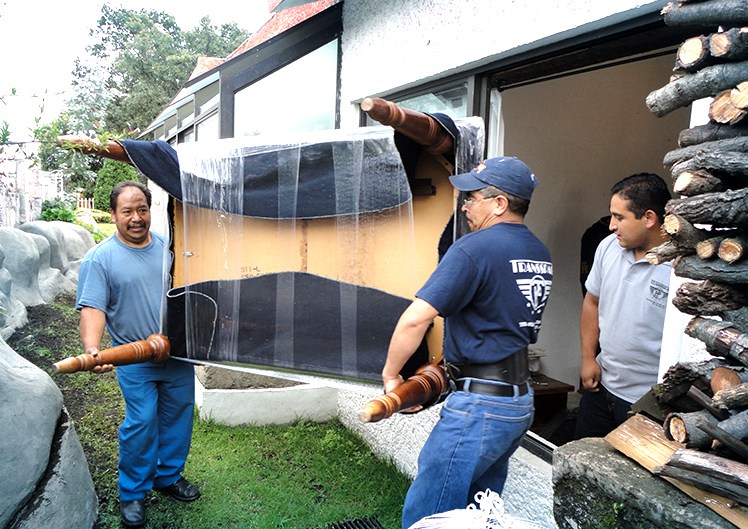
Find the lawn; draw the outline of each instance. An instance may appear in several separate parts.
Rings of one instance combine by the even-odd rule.
[[[148,527],[161,529],[200,528],[316,529],[350,520],[375,519],[386,529],[399,529],[402,506],[410,480],[391,463],[377,458],[362,440],[336,420],[324,423],[300,422],[286,426],[254,427],[228,427],[200,419],[196,416],[191,450],[184,476],[201,487],[203,497],[192,503],[182,503],[154,492],[147,496]],[[116,485],[118,448],[117,429],[124,416],[124,406],[114,373],[98,375],[87,372],[66,375],[52,373],[52,363],[81,353],[78,335],[78,314],[73,307],[74,295],[59,296],[54,303],[28,308],[29,323],[9,338],[8,344],[17,352],[48,372],[63,393],[65,405],[73,419],[86,456],[99,499],[100,515],[96,529],[119,528],[119,499]]]

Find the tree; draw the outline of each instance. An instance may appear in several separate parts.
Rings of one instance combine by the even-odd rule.
[[[164,107],[168,105],[189,77],[199,56],[226,56],[243,42],[249,34],[234,23],[223,25],[219,28],[210,24],[210,17],[204,17],[195,29],[183,33],[172,15],[152,10],[133,11],[124,9],[115,9],[106,4],[102,8],[102,15],[96,28],[90,33],[100,41],[87,49],[93,57],[110,60],[106,84],[107,88],[116,94],[108,105],[105,117],[107,129],[120,133],[147,127]]]
[[[113,160],[107,159],[98,174],[94,194],[94,207],[99,210],[106,211],[110,210],[109,200],[112,189],[119,183],[123,181],[136,181],[145,183],[143,178],[138,175],[133,167],[126,163]]]

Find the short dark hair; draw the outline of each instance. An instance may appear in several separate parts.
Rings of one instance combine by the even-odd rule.
[[[138,182],[130,181],[122,181],[113,188],[110,195],[110,209],[115,212],[119,196],[125,187],[135,187],[144,193],[148,207],[151,208],[151,200],[152,196],[150,191],[147,186]]]
[[[660,222],[664,222],[665,204],[671,199],[671,195],[664,180],[656,174],[650,173],[638,173],[625,178],[614,185],[611,190],[611,196],[619,195],[621,199],[626,200],[629,208],[638,220],[649,210],[655,212]]]
[[[530,200],[524,199],[495,187],[496,186],[488,186],[477,191],[486,198],[499,196],[500,195],[506,197],[508,201],[508,210],[512,213],[517,214],[524,217],[529,209]]]

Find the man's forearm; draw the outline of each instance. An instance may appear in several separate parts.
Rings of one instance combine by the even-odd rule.
[[[597,346],[600,334],[599,323],[599,314],[598,305],[599,299],[589,293],[585,296],[580,321],[580,329],[581,351],[583,361],[588,360],[594,360],[597,350]]]
[[[101,341],[104,333],[106,318],[105,313],[97,309],[89,307],[83,307],[81,314],[80,325],[79,327],[81,340],[84,352],[89,353],[94,350],[98,351],[101,345]]]
[[[385,383],[399,380],[399,374],[405,364],[408,360],[419,347],[431,323],[438,313],[431,305],[417,298],[406,310],[400,318],[394,332],[390,343],[386,362],[382,372],[382,376]]]

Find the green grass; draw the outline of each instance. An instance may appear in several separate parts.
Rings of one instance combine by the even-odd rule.
[[[171,529],[231,528],[286,529],[310,529],[354,519],[376,517],[386,529],[399,529],[402,505],[410,481],[390,463],[377,458],[360,438],[335,419],[326,423],[300,422],[286,426],[254,427],[226,427],[211,421],[202,421],[196,416],[191,449],[184,476],[200,487],[203,496],[193,503],[182,503],[153,491],[147,497],[148,528]],[[49,373],[60,388],[85,452],[100,504],[100,517],[96,529],[120,528],[119,500],[116,482],[118,450],[117,429],[124,417],[124,406],[114,373],[99,375],[86,372],[68,375],[52,373],[51,364],[65,357],[79,355],[78,314],[72,307],[75,297],[64,294],[53,303],[29,308],[29,324],[15,333],[7,342],[13,349]]]
[[[112,223],[98,223],[98,230],[105,238],[113,234],[116,230],[116,225]]]

